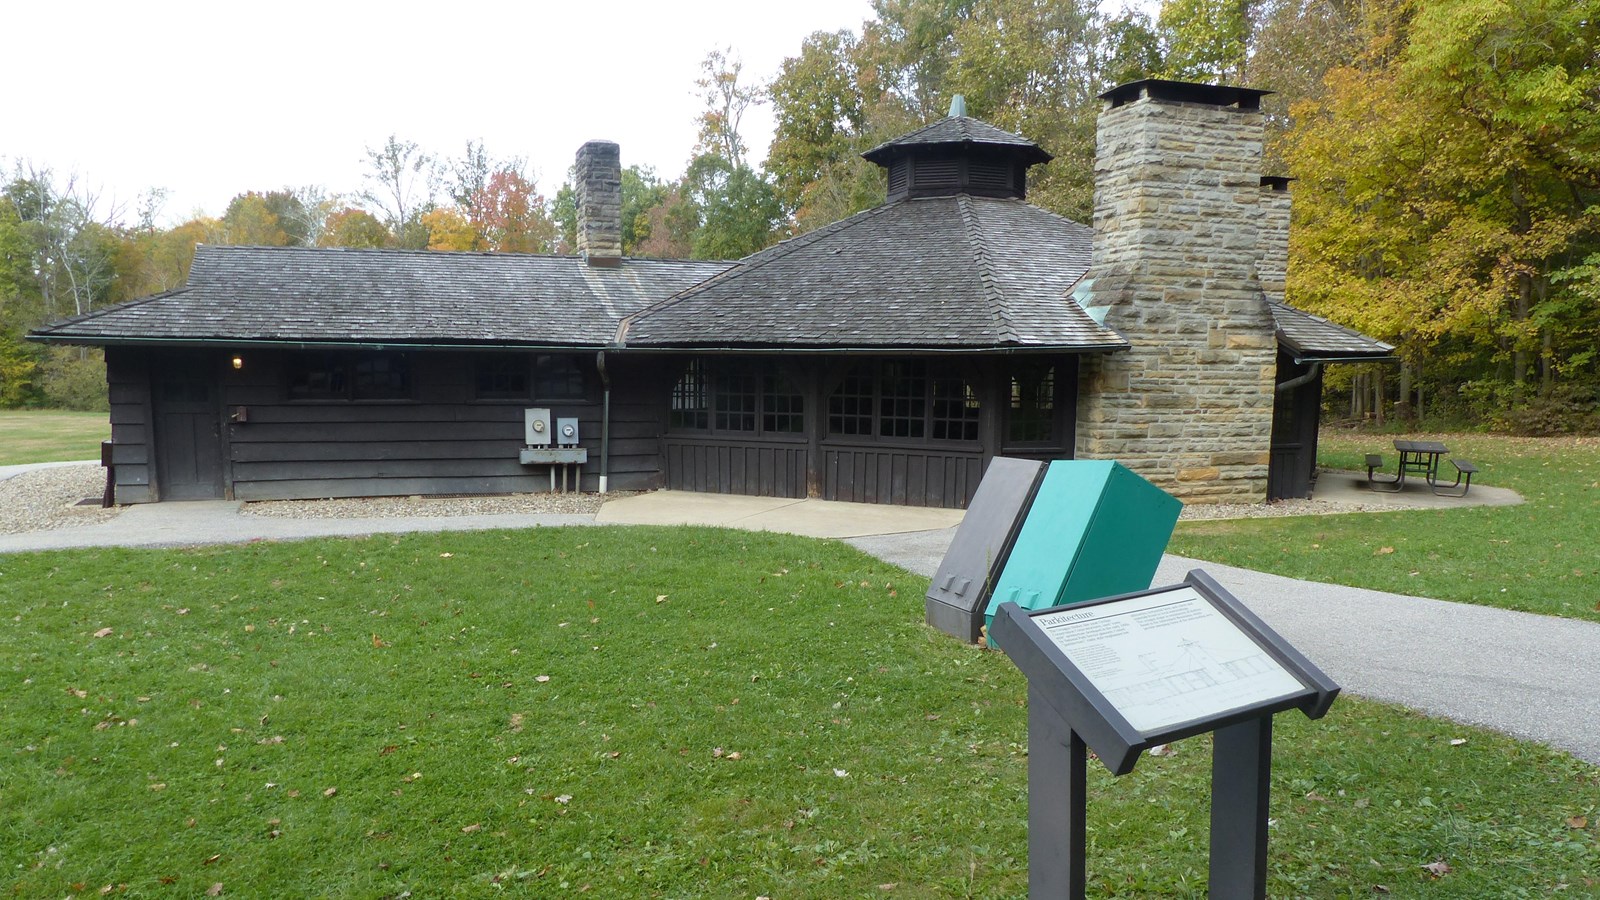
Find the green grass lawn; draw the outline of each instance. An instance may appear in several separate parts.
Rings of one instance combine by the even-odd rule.
[[[1528,438],[1454,434],[1422,436],[1444,440],[1455,456],[1473,460],[1482,470],[1473,482],[1518,490],[1528,501],[1521,506],[1181,523],[1168,549],[1173,553],[1289,576],[1428,597],[1600,621],[1600,438]],[[1362,454],[1381,451],[1393,467],[1392,435],[1323,433],[1320,462],[1333,467],[1363,471]]]
[[[0,410],[0,465],[75,460],[100,460],[100,442],[111,437],[108,413],[53,410]]]
[[[964,646],[921,625],[923,580],[834,542],[710,529],[589,528],[328,540],[181,551],[102,550],[0,556],[0,862],[16,896],[199,896],[220,883],[224,896],[543,896],[756,898],[1017,897],[1026,894],[1026,685],[1005,656]],[[1600,896],[1600,771],[1547,748],[1345,697],[1323,721],[1282,714],[1276,727],[1270,896],[1413,897]],[[1094,896],[1204,896],[1210,744],[1196,737],[1118,780],[1091,768],[1090,869]]]

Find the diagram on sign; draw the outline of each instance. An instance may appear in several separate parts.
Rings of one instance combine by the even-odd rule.
[[[1078,609],[1069,608],[1036,618],[1048,636],[1137,730],[1150,732],[1301,692],[1306,687],[1220,611],[1191,588],[1186,587]]]

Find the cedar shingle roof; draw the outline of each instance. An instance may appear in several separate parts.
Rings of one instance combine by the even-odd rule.
[[[418,344],[430,343],[602,347],[610,344],[623,317],[725,270],[730,262],[626,259],[616,268],[590,267],[582,258],[509,254],[375,250],[200,246],[185,288],[41,327],[30,336],[63,343],[184,342],[272,342]]]
[[[919,147],[986,146],[1017,151],[1016,155],[1029,164],[1049,162],[1053,156],[1025,137],[1005,131],[983,121],[964,116],[950,116],[888,141],[861,154],[867,160],[885,165],[892,159]]]
[[[747,257],[732,269],[624,321],[623,341],[629,347],[651,348],[1002,349],[1113,350],[1128,347],[1119,335],[1094,321],[1067,296],[1069,288],[1089,268],[1092,230],[1019,200],[958,196],[908,199],[880,206]]]
[[[1377,360],[1393,358],[1395,347],[1338,324],[1279,302],[1270,302],[1269,306],[1273,316],[1280,345],[1298,359],[1305,361],[1368,358]]]

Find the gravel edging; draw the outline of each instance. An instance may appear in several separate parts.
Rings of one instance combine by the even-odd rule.
[[[13,534],[77,527],[102,523],[120,515],[121,508],[104,509],[98,505],[77,506],[80,500],[102,497],[105,485],[104,469],[96,463],[33,469],[0,481],[0,534]]]
[[[242,504],[241,515],[283,519],[391,518],[406,517],[451,517],[514,514],[558,514],[593,515],[606,500],[634,495],[638,492],[612,492],[604,495],[578,492],[558,493],[543,493],[441,497],[416,496],[309,500],[253,501]]]
[[[1313,499],[1292,499],[1250,504],[1186,504],[1179,515],[1180,521],[1281,517],[1395,511],[1395,507],[1390,505],[1321,501]]]

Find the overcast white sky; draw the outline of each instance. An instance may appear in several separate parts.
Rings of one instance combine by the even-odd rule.
[[[394,133],[440,155],[457,156],[468,139],[483,139],[492,155],[526,157],[544,194],[554,195],[578,146],[596,137],[620,142],[624,165],[646,164],[665,176],[679,175],[691,150],[701,104],[693,84],[707,50],[732,46],[750,79],[766,80],[814,30],[853,29],[872,14],[868,0],[656,0],[472,0],[444,3],[279,0],[271,3],[157,1],[101,3],[48,0],[5,4],[4,67],[17,91],[0,117],[0,166],[23,160],[77,177],[124,205],[131,220],[138,193],[157,186],[171,192],[161,220],[171,225],[199,211],[218,216],[235,193],[314,184],[345,194],[360,189],[364,150]],[[757,109],[743,131],[757,158],[764,157],[771,130],[770,115]]]

